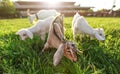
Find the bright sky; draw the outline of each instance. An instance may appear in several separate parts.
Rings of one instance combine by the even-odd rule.
[[[107,9],[111,9],[113,5],[114,0],[18,0],[21,1],[38,1],[51,2],[52,3],[64,1],[65,2],[77,2],[77,3],[81,5],[79,6],[89,6],[96,7],[94,9],[95,11],[99,9],[104,9],[102,8]],[[116,4],[115,2],[116,7],[113,9],[115,10],[120,8],[120,0],[116,0]],[[13,0],[11,1],[15,1],[17,0]]]

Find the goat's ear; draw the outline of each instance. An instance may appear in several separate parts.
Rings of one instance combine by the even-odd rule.
[[[104,38],[102,38],[99,34],[95,34],[95,37],[99,40],[104,40]]]
[[[55,25],[54,24],[54,29],[58,37],[59,37],[62,41],[64,37],[63,32],[60,27],[62,25],[60,25],[56,23],[54,23]]]
[[[19,35],[19,31],[14,34]]]
[[[104,31],[104,29],[103,28],[99,28],[99,30]]]
[[[54,55],[53,60],[54,67],[55,66],[57,66],[61,60],[62,59],[64,46],[62,43],[58,48]]]
[[[33,37],[33,33],[27,30],[26,32],[28,33],[26,33],[31,40]]]

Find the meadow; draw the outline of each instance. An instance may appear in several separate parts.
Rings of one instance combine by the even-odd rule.
[[[53,56],[56,50],[51,48],[49,48],[49,50],[44,52],[44,54],[40,55],[39,54],[41,51],[44,45],[44,42],[38,37],[40,36],[35,35],[33,39],[28,39],[24,41],[22,41],[18,38],[20,37],[14,34],[21,28],[26,28],[32,26],[32,24],[30,24],[27,18],[19,19],[0,19],[0,74],[120,74],[120,18],[111,18],[89,17],[85,17],[89,23],[92,27],[97,28],[101,27],[104,29],[105,33],[106,40],[103,42],[96,40],[97,39],[92,40],[88,37],[87,36],[81,40],[80,40],[79,36],[76,41],[74,41],[76,44],[77,48],[83,52],[82,54],[80,53],[77,54],[78,58],[77,62],[72,62],[64,57],[62,59],[59,65],[56,67],[53,66]],[[65,35],[66,40],[70,40],[73,41],[73,37],[71,27],[72,17],[65,17],[64,22],[64,27],[66,28]]]

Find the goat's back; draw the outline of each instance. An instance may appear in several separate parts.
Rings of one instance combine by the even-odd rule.
[[[92,32],[93,30],[93,29],[88,23],[86,19],[82,16],[81,16],[77,18],[74,25],[74,30],[78,30],[79,33],[88,33],[88,34]]]
[[[37,14],[39,19],[44,19],[51,16],[55,16],[59,14],[61,14],[55,10],[40,10]]]

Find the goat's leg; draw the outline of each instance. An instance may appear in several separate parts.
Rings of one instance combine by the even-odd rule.
[[[42,50],[43,53],[48,47],[49,49],[49,44],[47,43],[46,42],[43,49]]]
[[[45,43],[44,47],[40,53],[40,56],[49,46],[49,44],[47,43]]]
[[[43,32],[44,33],[40,33],[41,38],[44,42],[45,40],[45,33]]]
[[[85,36],[86,35],[82,34],[80,36],[80,40],[82,40]]]
[[[73,39],[76,40],[76,34],[77,33],[73,32]]]
[[[90,40],[93,40],[95,38],[92,36],[90,36]]]

